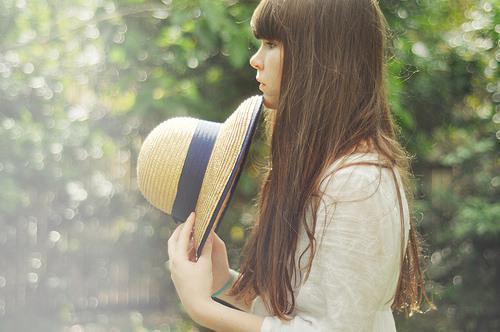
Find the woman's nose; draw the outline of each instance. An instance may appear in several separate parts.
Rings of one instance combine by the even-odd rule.
[[[249,60],[251,67],[252,67],[257,70],[262,70],[262,62],[259,56],[259,51],[258,51],[250,58],[250,62]]]

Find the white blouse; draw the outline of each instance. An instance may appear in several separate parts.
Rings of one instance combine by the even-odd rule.
[[[350,166],[337,171],[332,176],[327,173],[338,165],[338,161],[330,165],[320,189],[325,193],[318,209],[315,236],[317,240],[317,250],[308,279],[304,281],[305,273],[300,273],[301,278],[292,280],[296,305],[292,320],[288,321],[281,320],[271,314],[260,296],[256,297],[252,303],[251,312],[265,317],[260,332],[281,331],[326,331],[387,332],[396,331],[394,319],[390,308],[397,284],[400,268],[401,224],[399,206],[395,184],[390,169],[366,165]],[[375,153],[355,153],[345,158],[347,163],[363,161],[377,161],[379,155]],[[407,200],[404,191],[400,185],[400,191],[403,202],[405,245],[406,246],[410,226]],[[309,242],[303,227],[299,231],[297,250],[295,260],[298,268],[298,258]],[[301,260],[301,267],[305,268],[309,257],[309,249]],[[308,210],[308,223],[312,222],[312,212]],[[401,183],[399,173],[395,170],[398,182]],[[325,231],[322,242],[320,236]]]

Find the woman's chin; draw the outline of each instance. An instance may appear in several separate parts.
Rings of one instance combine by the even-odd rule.
[[[269,99],[269,98],[264,95],[263,98],[264,98],[263,103],[266,108],[271,109],[276,109],[277,107],[276,103],[274,101],[270,100]]]

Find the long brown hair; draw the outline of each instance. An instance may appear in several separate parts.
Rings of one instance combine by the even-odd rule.
[[[269,162],[258,197],[258,215],[250,237],[244,248],[240,270],[241,274],[231,289],[231,294],[248,303],[258,295],[264,296],[274,315],[288,320],[295,307],[291,278],[296,271],[295,258],[299,227],[303,227],[309,239],[310,254],[307,268],[309,273],[316,249],[315,228],[320,195],[319,189],[323,173],[336,160],[356,150],[361,142],[368,142],[386,161],[385,167],[399,170],[407,196],[411,202],[411,192],[408,155],[396,140],[396,133],[385,90],[385,50],[387,26],[376,0],[341,1],[329,0],[262,0],[252,16],[251,25],[255,38],[280,41],[283,45],[284,53],[279,105],[272,115]],[[404,253],[404,232],[402,232],[401,271],[392,308],[410,314],[419,310],[422,298],[425,294],[423,274],[420,269],[421,239],[412,220],[408,243]],[[314,223],[310,228],[306,221],[306,211],[311,203]],[[401,209],[401,224],[403,228],[403,213]]]

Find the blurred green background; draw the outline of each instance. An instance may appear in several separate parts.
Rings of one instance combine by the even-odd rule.
[[[147,133],[163,120],[176,116],[190,116],[221,122],[247,97],[258,93],[254,71],[247,63],[257,44],[250,32],[249,19],[258,1],[232,0],[147,0],[112,1],[0,0],[0,331],[202,331],[183,311],[165,267],[167,241],[175,225],[171,219],[146,203],[137,188],[135,169],[138,150]],[[499,0],[389,0],[380,2],[392,31],[388,59],[390,103],[401,131],[401,140],[415,158],[412,163],[417,189],[414,215],[425,242],[428,290],[439,309],[410,319],[396,315],[398,331],[500,331],[500,156],[499,9]],[[255,197],[260,183],[258,163],[267,153],[261,128],[220,229],[228,247],[232,267],[237,268],[240,251],[255,217]]]

